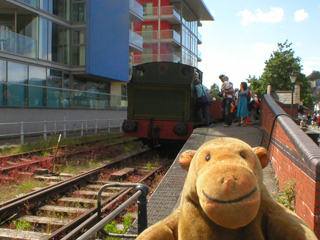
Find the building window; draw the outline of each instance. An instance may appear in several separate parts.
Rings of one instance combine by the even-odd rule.
[[[48,72],[47,80],[47,84],[46,84],[48,88],[47,89],[47,107],[54,107],[56,108],[61,106],[61,101],[62,99],[61,95],[62,89],[61,91],[62,83],[62,72],[57,70],[49,69]]]
[[[127,100],[127,85],[123,85],[122,83],[121,88],[121,100]]]
[[[4,104],[4,103],[6,96],[5,97],[6,89],[6,85],[2,82],[6,82],[7,69],[6,66],[6,61],[4,61],[0,60],[0,95],[1,93],[0,102],[0,106],[3,106]]]
[[[54,0],[52,3],[52,12],[53,14],[58,16],[67,20],[71,20],[69,18],[69,13],[67,13],[71,10],[69,10],[69,6],[70,4],[68,0]]]
[[[157,15],[157,13],[156,11],[154,15],[154,10],[157,10],[153,8],[153,5],[154,7],[153,2],[145,2],[147,3],[143,3],[143,14],[144,16],[148,16]]]
[[[47,60],[48,60],[48,20],[47,20],[43,18],[39,18],[39,49],[38,51],[39,55],[38,55],[40,59]]]
[[[10,106],[26,106],[26,88],[25,84],[27,84],[28,74],[28,65],[10,62],[8,64],[8,83],[14,83],[12,84],[8,84],[7,87],[7,105]]]
[[[146,40],[151,40],[156,39],[158,38],[156,30],[154,33],[153,29],[153,25],[143,25],[142,28],[142,35],[145,41]]]
[[[48,36],[49,42],[48,46],[49,50],[48,52],[49,58],[49,60],[61,63],[68,64],[69,64],[69,49],[70,45],[69,41],[70,37],[70,31],[62,26],[52,22],[49,22],[49,33],[48,31],[49,37]]]
[[[77,30],[73,31],[72,50],[72,64],[75,65],[85,65],[85,31],[83,30]]]
[[[0,81],[1,81],[5,82],[6,80],[7,71],[5,70],[7,70],[6,67],[6,61],[0,60]]]
[[[72,9],[72,21],[76,23],[86,22],[86,5],[85,1],[79,1],[73,0]]]
[[[42,107],[45,105],[44,100],[45,99],[44,94],[44,88],[46,80],[46,70],[47,69],[38,67],[30,66],[29,69],[29,76],[28,97],[28,106],[33,107]]]
[[[20,0],[20,1],[25,3],[35,8],[37,8],[37,1],[39,0]]]

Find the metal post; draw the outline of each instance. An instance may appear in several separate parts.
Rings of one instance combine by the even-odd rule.
[[[90,229],[89,229],[81,236],[76,240],[87,240],[92,236],[99,231],[103,233],[108,236],[117,237],[138,237],[134,235],[120,234],[115,234],[106,232],[103,228],[104,226],[118,215],[130,204],[138,197],[138,204],[140,204],[138,211],[139,211],[138,216],[138,232],[141,233],[147,226],[147,220],[139,220],[139,218],[146,218],[147,216],[146,206],[147,202],[146,198],[148,194],[148,186],[140,183],[115,183],[113,184],[107,184],[101,187],[98,193],[97,200],[97,210],[98,218],[99,222]],[[137,192],[133,194],[126,202],[122,204],[107,216],[104,218],[102,218],[102,209],[101,200],[102,192],[109,187],[124,187],[126,188],[135,187]]]
[[[83,121],[84,120],[81,120],[81,137],[83,137],[84,130],[83,126],[84,128]]]
[[[24,129],[23,122],[21,122],[21,127],[20,128],[21,132],[20,130],[20,136],[21,144],[24,144]]]
[[[161,49],[161,0],[158,0],[158,35],[157,33],[158,41],[158,52],[157,61],[160,62],[161,60],[161,53],[160,55]]]
[[[111,120],[108,120],[108,133],[112,132],[111,131],[110,124]]]
[[[66,120],[64,120],[63,123],[64,126],[63,133],[65,139],[67,135],[66,132]]]
[[[294,88],[294,86],[292,86],[291,97],[291,117],[294,118],[293,113],[293,100],[294,98],[293,96],[294,92],[293,94]]]
[[[56,136],[57,132],[57,124],[55,120],[54,125],[54,133]]]
[[[95,121],[95,134],[97,134],[97,129],[98,125],[97,127],[98,123],[97,125],[97,118]]]
[[[44,121],[44,129],[43,136],[45,141],[47,141],[47,123],[48,122]]]
[[[140,190],[142,193],[142,195],[140,195],[137,202],[138,204],[138,234],[139,234],[147,228],[147,199],[148,191],[148,186],[140,184],[136,188],[137,193]]]

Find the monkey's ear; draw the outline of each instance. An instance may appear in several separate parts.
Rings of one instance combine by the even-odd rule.
[[[253,149],[253,150],[259,159],[261,164],[262,168],[264,168],[268,165],[269,161],[269,155],[267,149],[266,149],[262,147],[256,147],[254,148]]]
[[[191,164],[192,159],[196,152],[196,150],[187,150],[183,152],[182,152],[179,158],[179,162],[182,168],[187,171],[189,170],[190,162]]]

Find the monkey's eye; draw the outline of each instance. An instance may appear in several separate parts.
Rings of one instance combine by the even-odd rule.
[[[240,154],[242,158],[246,159],[246,157],[244,153],[242,151]]]
[[[209,154],[207,154],[205,158],[208,162],[211,158],[211,155]]]

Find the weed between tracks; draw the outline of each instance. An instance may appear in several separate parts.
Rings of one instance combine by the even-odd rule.
[[[94,153],[75,159],[70,160],[65,159],[62,164],[62,166],[53,167],[53,171],[57,174],[60,172],[77,174],[82,171],[97,167],[103,161],[112,161],[112,157],[120,154],[125,155],[127,151],[132,151],[136,149],[141,149],[141,143],[131,143],[121,147],[112,147],[104,152]],[[154,168],[159,167],[159,163],[165,162],[173,158],[163,156],[166,151],[160,151],[159,155],[149,154],[145,155],[142,159],[127,161],[125,167],[137,167],[138,164],[142,172],[149,171]],[[29,223],[21,219],[19,220],[15,220],[7,224],[7,228],[47,233],[51,233],[58,229],[59,227],[53,224],[47,224]],[[35,210],[34,211],[32,205],[27,210],[27,215],[35,214],[38,216],[61,219],[74,219],[81,215],[84,212],[66,212],[62,213],[57,211]],[[132,223],[132,216],[126,217],[118,216],[116,220],[110,223],[106,226],[106,230],[113,233],[125,233]],[[91,208],[97,204],[85,203],[69,203],[55,202],[58,197],[51,197],[52,201],[46,202],[47,205],[53,205],[60,207],[66,206],[80,208]],[[163,172],[159,172],[150,180],[149,178],[145,184],[149,185],[149,192],[148,199],[156,188],[163,177]],[[100,179],[106,181],[112,172],[117,171],[116,167],[115,169],[108,169],[101,174]],[[137,211],[137,204],[132,204],[126,208],[126,212],[130,212],[132,213]],[[70,194],[66,194],[65,197],[84,197],[88,199],[94,198],[90,195],[85,197],[81,192],[77,196],[70,192]],[[139,174],[136,173],[129,176],[124,181],[135,181],[139,178]],[[82,191],[81,187],[75,190]],[[119,239],[109,237],[106,239]],[[109,160],[107,156],[111,156]],[[0,194],[1,197],[2,188]]]
[[[37,180],[33,179],[26,179],[21,182],[22,183],[8,184],[3,183],[1,184],[0,193],[0,202],[3,202],[18,196],[22,194],[25,194],[32,191],[34,189],[40,187],[45,187],[47,184],[45,182],[41,182]]]
[[[107,224],[104,228],[104,230],[110,233],[113,233],[122,234],[126,233],[131,226],[133,221],[131,217],[131,214],[126,214],[128,215],[124,216],[122,220],[114,221],[111,222]],[[108,237],[105,239],[110,240],[116,240],[120,238],[118,238]],[[121,225],[121,226],[118,225],[122,224]]]
[[[99,167],[106,163],[106,161],[112,161],[113,158],[121,153],[125,154],[136,149],[141,149],[141,142],[129,142],[124,145],[109,147],[108,149],[97,152],[93,152],[84,156],[76,157],[69,159],[65,159],[61,161],[61,164],[55,166],[52,162],[48,162],[41,167],[49,170],[52,175],[57,176],[61,173],[78,174],[85,171]],[[0,190],[0,203],[29,192],[36,188],[44,187],[48,184],[46,182],[33,179],[32,175],[39,166],[26,169],[30,174],[26,175],[20,174],[22,173],[13,172],[6,174],[0,176],[1,187]],[[43,146],[48,147],[53,144],[46,141],[44,145],[43,143],[34,144],[29,148],[21,147],[20,150],[16,150],[15,152],[24,152],[42,148]],[[68,144],[89,141],[88,138],[84,138],[76,140],[65,140],[64,144]],[[94,138],[90,138],[90,141],[106,139],[106,135],[102,136],[97,136]],[[120,141],[116,139],[111,139],[105,141],[109,142]],[[41,155],[46,155],[45,150]],[[126,139],[126,141],[130,141],[130,139]],[[82,145],[82,149],[86,148]]]
[[[46,141],[42,140],[38,142],[32,143],[25,145],[16,145],[16,147],[12,147],[10,148],[4,149],[1,151],[0,156],[3,156],[16,154],[34,151],[40,149],[44,149],[49,148],[56,147],[58,139],[58,137],[51,137]],[[60,145],[74,145],[87,142],[90,141],[95,141],[104,140],[112,143],[112,141],[117,141],[114,139],[110,139],[118,136],[122,136],[122,134],[105,134],[103,135],[98,135],[87,137],[83,137],[75,139],[66,138],[61,140]],[[44,154],[46,153],[41,153]]]

